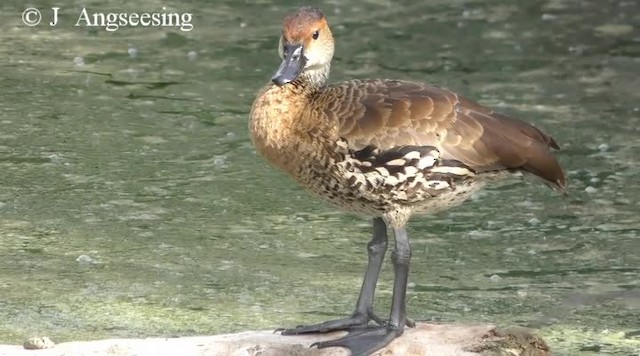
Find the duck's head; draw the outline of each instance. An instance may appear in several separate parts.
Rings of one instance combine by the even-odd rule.
[[[319,9],[312,7],[303,7],[285,18],[278,49],[282,62],[272,79],[277,86],[282,86],[295,80],[300,77],[306,77],[317,84],[323,84],[328,73],[334,50],[334,44],[333,37],[323,13]]]

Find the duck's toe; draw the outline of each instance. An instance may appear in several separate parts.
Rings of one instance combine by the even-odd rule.
[[[341,319],[327,321],[317,324],[302,326],[298,326],[294,328],[286,329],[279,329],[275,331],[281,331],[281,335],[294,335],[310,333],[324,333],[333,331],[346,330],[356,327],[365,327],[368,325],[370,318],[366,315],[355,315],[350,317]]]

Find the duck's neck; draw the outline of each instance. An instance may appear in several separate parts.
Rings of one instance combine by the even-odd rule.
[[[308,108],[310,102],[316,93],[325,86],[329,73],[330,63],[315,68],[306,70],[294,81],[284,85],[280,86],[270,83],[260,91],[253,105],[251,115],[251,129],[257,131],[256,133],[263,133],[267,134],[289,128],[293,128],[297,124],[301,124],[300,119],[304,110]]]
[[[299,80],[307,86],[312,89],[317,90],[325,86],[329,75],[330,69],[330,63],[326,63],[326,64],[316,67],[310,70],[308,69],[303,73],[300,76]]]
[[[310,97],[323,87],[325,86],[329,75],[330,65],[328,62],[327,64],[306,70],[295,80],[281,87],[277,87],[271,83],[272,88],[281,88],[286,94],[291,101],[296,100],[308,101]],[[283,92],[279,92],[278,95],[284,95]]]
[[[322,122],[317,122],[312,115],[308,115],[304,112],[311,109],[310,104],[318,90],[324,86],[329,72],[329,64],[318,69],[307,71],[294,81],[279,87],[272,83],[263,88],[254,102],[250,116],[250,131],[252,140],[258,151],[273,163],[279,166],[284,164],[288,154],[293,154],[300,144],[303,135],[307,135],[316,130],[322,130]]]

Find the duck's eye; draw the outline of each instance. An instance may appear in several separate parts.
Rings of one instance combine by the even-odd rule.
[[[319,36],[319,31],[315,31],[312,36],[314,40],[317,40]]]

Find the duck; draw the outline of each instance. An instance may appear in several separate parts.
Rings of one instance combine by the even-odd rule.
[[[521,173],[537,178],[551,188],[565,194],[567,182],[563,169],[552,151],[560,148],[552,137],[529,123],[503,115],[447,89],[423,83],[386,79],[356,79],[327,84],[334,51],[334,38],[324,13],[316,7],[302,7],[285,17],[278,46],[281,63],[269,82],[258,93],[250,111],[249,126],[250,136],[257,153],[277,169],[281,170],[313,195],[325,200],[344,212],[365,216],[372,219],[372,236],[367,245],[368,262],[354,312],[347,317],[310,325],[277,329],[284,335],[292,335],[346,331],[346,335],[337,339],[314,343],[312,348],[343,347],[349,349],[352,355],[368,355],[383,348],[415,324],[406,314],[406,297],[411,255],[411,247],[406,228],[411,217],[443,211],[460,205],[485,186]],[[391,258],[394,271],[393,294],[388,318],[379,317],[373,309],[376,286],[389,242],[388,231],[393,231],[394,247]]]

